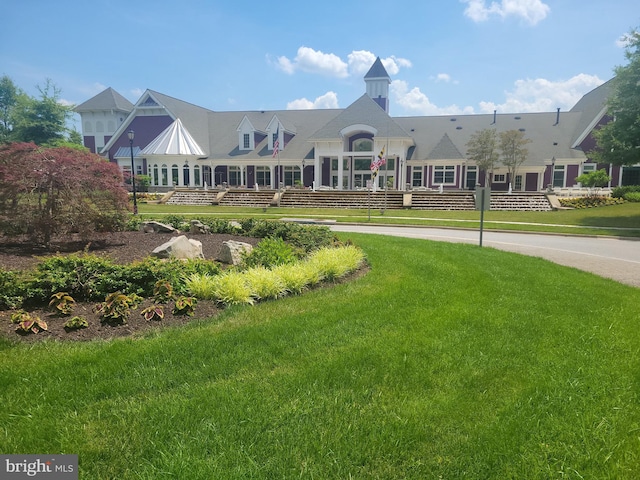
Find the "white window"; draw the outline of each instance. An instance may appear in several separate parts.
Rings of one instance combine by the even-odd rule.
[[[413,187],[417,187],[422,186],[423,167],[412,167],[412,185]]]
[[[493,183],[505,183],[506,181],[506,175],[504,174],[494,174],[493,179]]]
[[[454,165],[435,165],[433,172],[433,184],[446,184],[450,185],[455,184],[455,176],[456,170]]]
[[[583,173],[588,173],[596,171],[597,164],[595,163],[586,163],[584,164],[583,165]]]
[[[244,133],[243,136],[243,149],[246,150],[250,149],[250,134],[248,133]]]

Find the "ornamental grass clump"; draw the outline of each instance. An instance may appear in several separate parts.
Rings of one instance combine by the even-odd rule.
[[[286,287],[280,276],[276,271],[268,269],[264,267],[255,267],[244,272],[244,278],[252,294],[257,300],[276,299],[284,296],[288,293]]]
[[[216,276],[205,274],[196,273],[189,276],[185,281],[187,290],[194,296],[200,299],[211,300],[215,299]]]
[[[273,269],[274,273],[279,276],[284,285],[284,288],[289,292],[293,294],[299,294],[303,291],[311,286],[318,284],[321,280],[319,273],[315,267],[306,262],[302,262],[295,264],[281,265]]]
[[[352,245],[335,248],[323,248],[313,253],[306,262],[317,268],[322,278],[331,281],[341,278],[350,273],[358,269],[364,262],[364,253],[359,249]]]
[[[186,281],[186,285],[191,294],[197,298],[202,299],[213,300],[226,305],[245,304],[254,304],[254,299],[251,290],[248,285],[243,274],[236,271],[229,271],[219,275],[213,276],[206,274],[193,274],[188,277]]]
[[[230,271],[214,277],[213,295],[215,300],[226,305],[249,304],[254,304],[254,299],[251,290],[243,274],[235,271]]]

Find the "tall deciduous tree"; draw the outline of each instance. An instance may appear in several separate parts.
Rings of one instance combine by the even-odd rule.
[[[499,147],[502,164],[507,167],[508,174],[510,183],[514,181],[519,166],[526,161],[528,154],[527,144],[532,141],[524,137],[524,132],[517,130],[509,130],[500,133]]]
[[[614,120],[594,132],[597,144],[597,149],[589,154],[600,163],[609,163],[617,165],[632,165],[640,162],[640,33],[637,29],[626,36],[627,44],[625,55],[629,61],[628,65],[615,67],[615,77],[612,81],[612,91],[607,103],[608,113]]]
[[[87,238],[92,232],[116,230],[122,225],[128,213],[128,195],[123,186],[122,174],[116,165],[95,154],[67,147],[43,148],[31,143],[13,143],[0,146],[0,230],[10,234],[29,234],[33,240],[49,246],[54,234],[65,234],[78,233]]]
[[[466,145],[467,149],[467,157],[471,160],[475,161],[477,167],[485,172],[485,185],[489,186],[494,167],[498,159],[497,143],[498,139],[497,133],[495,129],[483,129],[473,134]]]
[[[20,95],[20,91],[9,77],[6,75],[0,78],[0,144],[8,141],[13,128],[13,123],[12,116]]]
[[[19,97],[15,109],[14,107],[12,140],[22,142],[32,142],[38,145],[54,145],[58,142],[65,140],[67,131],[66,122],[71,114],[71,107],[60,104],[60,90],[48,79],[44,87],[38,87],[41,97],[37,99],[26,96]]]

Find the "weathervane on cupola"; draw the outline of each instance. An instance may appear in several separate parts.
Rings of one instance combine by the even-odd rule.
[[[387,113],[389,113],[389,87],[391,80],[379,57],[377,57],[375,61],[367,73],[364,78],[366,85],[366,93],[371,98]]]

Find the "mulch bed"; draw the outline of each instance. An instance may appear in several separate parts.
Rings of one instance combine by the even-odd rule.
[[[147,321],[140,315],[140,311],[154,302],[146,298],[129,317],[127,324],[117,326],[103,325],[98,315],[93,311],[94,303],[76,303],[72,315],[88,319],[89,327],[67,332],[62,326],[69,317],[54,316],[51,311],[43,308],[28,311],[32,316],[37,315],[47,323],[48,330],[35,334],[19,335],[15,330],[17,325],[10,323],[11,311],[0,311],[0,335],[8,338],[26,342],[35,342],[47,339],[76,340],[106,339],[134,335],[154,329],[185,324],[196,319],[210,318],[220,312],[220,308],[215,302],[202,300],[198,301],[193,317],[172,314],[172,303],[164,307],[165,317],[160,321]],[[130,232],[118,232],[106,234],[88,241],[75,238],[67,239],[55,238],[51,252],[34,245],[26,240],[0,237],[0,268],[7,270],[23,270],[33,268],[38,264],[39,258],[57,254],[67,254],[87,251],[93,254],[108,257],[121,265],[144,259],[157,247],[169,240],[174,234]],[[260,239],[226,234],[186,235],[201,242],[206,259],[218,259],[224,240],[236,240],[256,245]]]

